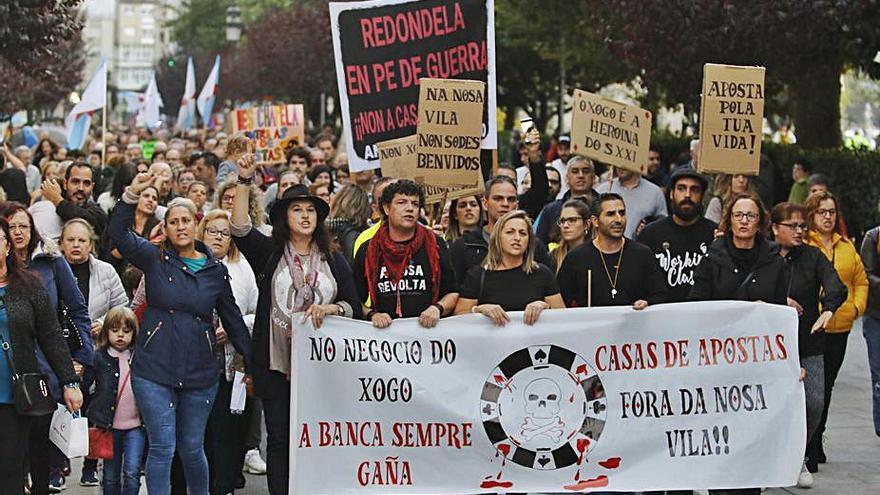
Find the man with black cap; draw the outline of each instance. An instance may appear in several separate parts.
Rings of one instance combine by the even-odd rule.
[[[713,240],[717,224],[703,217],[702,199],[708,185],[707,179],[691,167],[680,167],[673,172],[670,178],[668,194],[672,207],[672,215],[657,220],[647,225],[636,239],[652,250],[663,273],[669,296],[669,302],[679,302],[686,301],[694,282],[694,273],[697,267],[707,255],[708,249]]]

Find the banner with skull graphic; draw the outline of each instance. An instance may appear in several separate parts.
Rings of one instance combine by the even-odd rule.
[[[443,319],[435,329],[425,330],[416,319],[396,320],[388,330],[375,330],[368,322],[329,317],[318,331],[294,317],[295,377],[292,390],[290,493],[402,493],[464,494],[468,493],[626,491],[789,486],[795,484],[802,460],[806,433],[803,385],[799,381],[796,313],[791,308],[766,304],[727,301],[658,305],[639,312],[627,307],[546,310],[534,327],[522,323],[522,313],[511,313],[511,322],[501,329],[479,314]]]

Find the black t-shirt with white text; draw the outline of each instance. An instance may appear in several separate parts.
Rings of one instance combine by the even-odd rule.
[[[642,231],[637,240],[648,247],[653,253],[662,272],[669,294],[669,302],[682,302],[687,301],[694,282],[694,271],[707,255],[709,247],[714,239],[714,234],[717,224],[702,217],[692,225],[682,226],[675,223],[672,217],[665,217],[649,224]]]
[[[397,298],[399,290],[402,317],[417,317],[432,304],[432,291],[431,268],[425,245],[424,247],[414,254],[399,284],[394,283],[389,277],[385,266],[380,266],[377,284],[377,301],[372,301],[372,309],[380,313],[387,313],[393,318],[397,318]],[[458,290],[454,272],[445,242],[438,237],[440,268],[440,279],[439,298]],[[358,250],[354,265],[355,286],[362,301],[366,302],[369,296],[365,271],[365,261],[368,245]]]

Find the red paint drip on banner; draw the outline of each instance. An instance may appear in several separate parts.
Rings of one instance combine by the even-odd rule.
[[[480,485],[481,488],[485,489],[500,488],[504,488],[508,489],[513,487],[513,483],[508,481],[486,480],[488,481],[483,481]]]
[[[592,488],[598,488],[607,487],[609,483],[608,477],[604,475],[597,476],[598,477],[586,480],[580,481],[573,485],[564,486],[565,489],[571,491],[581,491]]]
[[[619,457],[613,457],[604,461],[600,461],[598,464],[603,467],[607,469],[616,469],[620,466],[621,458]]]

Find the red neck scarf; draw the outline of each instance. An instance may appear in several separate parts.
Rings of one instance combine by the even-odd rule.
[[[440,267],[438,242],[432,231],[417,223],[415,235],[409,242],[403,243],[394,242],[390,237],[389,226],[385,221],[368,244],[365,262],[365,274],[367,279],[370,298],[374,309],[376,308],[378,297],[378,283],[380,267],[385,266],[390,280],[397,289],[397,316],[401,318],[400,283],[404,273],[413,255],[424,247],[427,251],[431,274],[432,304],[437,302],[439,298]]]

